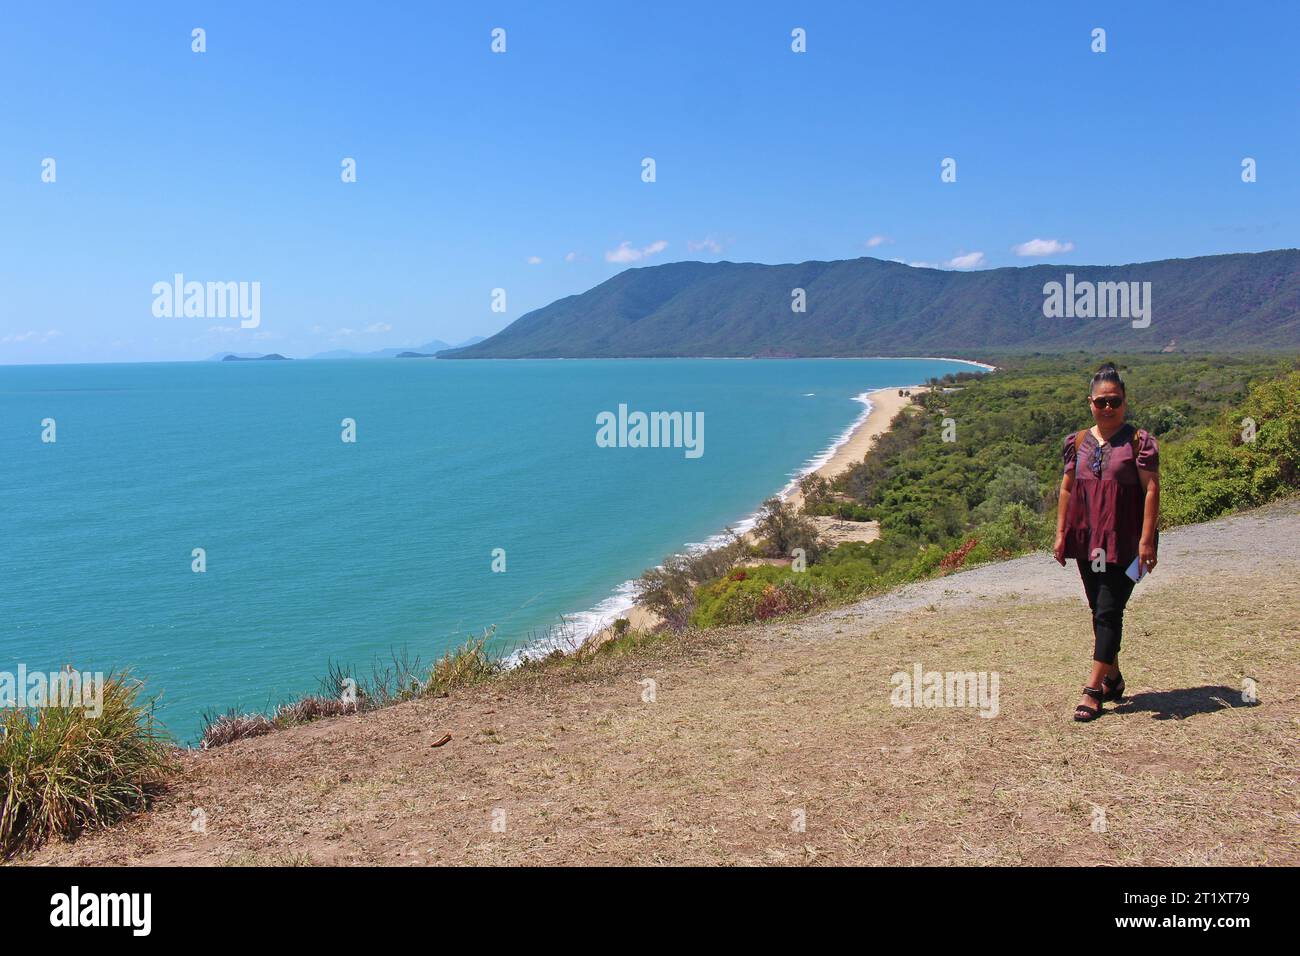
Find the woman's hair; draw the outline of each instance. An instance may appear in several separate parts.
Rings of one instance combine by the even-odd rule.
[[[1112,383],[1117,385],[1122,394],[1126,395],[1126,388],[1114,364],[1109,361],[1101,365],[1092,377],[1089,389],[1090,396],[1098,385],[1104,383]]]

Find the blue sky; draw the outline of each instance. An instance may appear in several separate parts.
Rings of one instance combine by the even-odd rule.
[[[875,256],[948,267],[981,268],[1049,262],[1096,264],[1293,247],[1300,195],[1296,4],[1272,3],[682,3],[640,4],[252,3],[6,4],[0,11],[0,81],[7,92],[0,130],[0,363],[198,359],[225,350],[308,355],[334,348],[365,350],[490,334],[532,309],[596,285],[625,268],[688,259],[779,262]],[[229,320],[155,317],[152,285],[180,273],[188,280],[261,282],[260,326],[248,330]],[[1054,241],[1039,258],[1014,251],[1034,239]],[[957,182],[940,182],[942,158],[957,159]],[[1242,158],[1257,159],[1258,182],[1241,182]],[[343,157],[357,160],[357,183],[340,182]],[[1092,28],[1106,29],[1107,52],[1090,52]],[[206,29],[207,53],[191,52],[192,28]],[[807,30],[807,53],[791,52],[793,28]],[[641,182],[642,158],[655,158],[657,182]],[[491,30],[506,29],[506,53],[491,52]],[[493,288],[506,289],[506,313],[491,311]],[[45,158],[55,159],[56,182],[41,182]]]

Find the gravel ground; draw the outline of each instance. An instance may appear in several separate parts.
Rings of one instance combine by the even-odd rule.
[[[1130,602],[1137,603],[1149,593],[1202,576],[1219,566],[1238,574],[1266,572],[1281,565],[1300,564],[1300,499],[1291,499],[1242,515],[1175,529],[1161,535],[1158,569],[1137,586]],[[805,624],[809,633],[834,634],[847,623],[855,627],[869,627],[932,605],[948,612],[974,603],[1016,596],[1036,600],[1075,598],[1087,605],[1075,563],[1068,560],[1064,569],[1046,554],[1037,554],[989,565],[918,583],[812,618]]]

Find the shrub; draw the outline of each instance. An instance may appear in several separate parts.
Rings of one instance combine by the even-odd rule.
[[[816,526],[808,517],[797,514],[788,503],[778,498],[771,498],[764,502],[753,531],[759,542],[758,551],[765,556],[775,558],[791,558],[796,549],[803,549],[807,563],[815,563],[826,550]]]
[[[971,537],[959,547],[945,555],[939,562],[939,567],[944,570],[954,570],[961,567],[965,562],[968,556],[978,543],[977,539]]]
[[[764,566],[740,570],[699,588],[697,605],[690,622],[700,627],[747,623],[795,613],[810,611],[827,603],[829,598],[828,591],[806,573],[797,573],[781,567]]]
[[[1019,503],[1006,504],[996,519],[980,526],[975,533],[980,543],[988,548],[990,558],[1008,557],[1045,546],[1049,522],[1026,505]],[[1054,531],[1054,517],[1050,526]]]
[[[973,511],[973,517],[980,522],[992,521],[1002,514],[1008,505],[1018,504],[1037,511],[1042,506],[1042,491],[1037,475],[1027,467],[1015,463],[1002,466],[988,485],[985,500]]]
[[[828,499],[831,492],[830,483],[822,476],[814,472],[805,476],[800,480],[799,485],[804,502],[804,511],[809,514],[820,513],[820,509],[828,504]]]
[[[1181,411],[1168,405],[1163,405],[1150,412],[1135,419],[1134,424],[1146,430],[1157,437],[1183,427],[1187,424],[1187,418]]]
[[[1300,489],[1300,371],[1255,385],[1239,408],[1222,413],[1216,423],[1204,428],[1187,441],[1170,449],[1162,465],[1162,525],[1168,525],[1207,520],[1232,511],[1261,504]],[[1254,422],[1254,441],[1248,440],[1247,418]]]
[[[673,629],[686,628],[696,604],[696,589],[700,584],[719,578],[733,567],[746,554],[745,542],[731,534],[726,542],[719,547],[690,554],[679,554],[668,557],[661,566],[644,572],[635,584],[635,602],[657,616]]]
[[[124,673],[107,676],[104,683],[102,711],[94,718],[79,707],[5,710],[0,719],[0,856],[7,857],[24,850],[34,849],[54,837],[72,838],[86,828],[108,824],[146,807],[163,788],[169,775],[176,771],[175,748],[154,719],[151,705],[139,701],[141,684]]]

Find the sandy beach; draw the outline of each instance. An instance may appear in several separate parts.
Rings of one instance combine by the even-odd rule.
[[[877,389],[866,394],[871,408],[867,415],[825,462],[813,472],[829,481],[863,459],[870,450],[875,439],[888,430],[893,420],[901,410],[911,404],[910,393],[926,388],[916,385]],[[876,522],[856,523],[820,517],[817,521],[825,534],[837,543],[843,540],[872,540],[879,535]],[[635,605],[623,615],[634,630],[649,630],[658,623],[658,617]],[[588,647],[597,645],[612,637],[612,627],[607,627],[588,638]],[[797,510],[803,506],[803,496],[796,485],[784,498]],[[852,529],[846,534],[844,528]]]
[[[857,426],[844,443],[837,448],[829,459],[813,472],[829,481],[863,459],[870,449],[875,439],[886,431],[899,411],[911,403],[911,397],[907,393],[921,390],[925,386],[906,386],[874,390],[866,395],[872,406],[866,418]],[[803,494],[796,488],[785,498],[797,509],[803,505]]]

